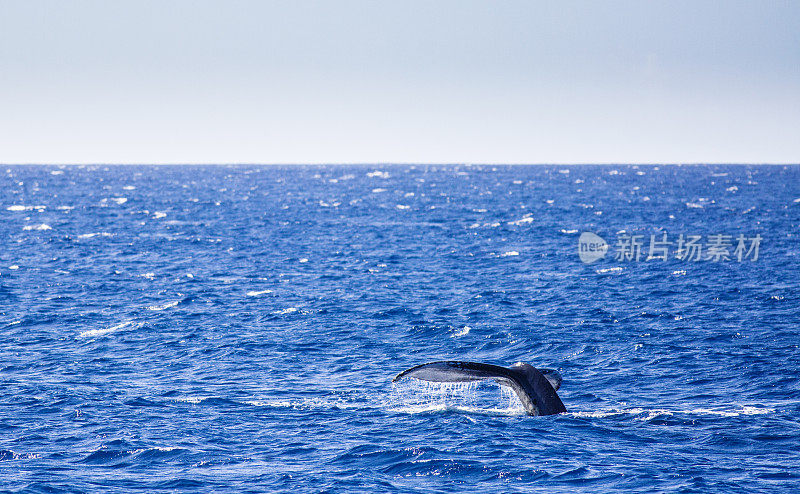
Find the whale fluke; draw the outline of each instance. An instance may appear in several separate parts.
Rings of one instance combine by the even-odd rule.
[[[551,415],[566,412],[566,409],[556,392],[561,383],[561,375],[553,369],[537,369],[526,363],[519,362],[508,368],[490,364],[460,361],[438,361],[420,365],[407,369],[396,376],[392,382],[396,382],[405,376],[432,382],[466,382],[491,379],[501,385],[513,388],[529,415]]]

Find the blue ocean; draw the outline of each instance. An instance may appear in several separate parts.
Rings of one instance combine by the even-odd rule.
[[[797,492],[800,480],[800,166],[236,166],[3,166],[0,170],[0,489],[5,492],[548,492]],[[528,416],[515,395],[492,381],[445,383],[393,378],[406,368],[436,360],[460,360],[509,366],[519,361],[559,370],[565,414]]]

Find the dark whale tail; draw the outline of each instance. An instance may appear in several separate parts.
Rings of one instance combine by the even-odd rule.
[[[566,412],[565,407],[555,391],[560,387],[561,377],[557,371],[549,369],[537,369],[529,364],[519,362],[508,368],[489,364],[459,361],[440,361],[419,365],[406,370],[397,375],[393,380],[393,383],[404,377],[411,377],[426,381],[439,382],[465,382],[490,379],[501,385],[507,386],[513,389],[519,398],[529,415],[551,415]]]

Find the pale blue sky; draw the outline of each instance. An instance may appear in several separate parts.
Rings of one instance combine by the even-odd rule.
[[[421,162],[561,163],[612,162],[800,162],[800,2],[776,1],[583,1],[328,1],[14,1],[0,0],[0,162],[250,163]]]

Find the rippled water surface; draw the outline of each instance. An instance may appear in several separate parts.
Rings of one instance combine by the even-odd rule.
[[[0,171],[0,386],[0,487],[12,491],[53,492],[117,491],[314,492],[573,492],[580,491],[767,492],[800,490],[800,255],[800,167],[419,167],[97,167],[3,167]],[[526,417],[514,395],[490,383],[443,385],[407,380],[391,385],[392,376],[412,365],[445,358],[508,365],[520,360],[559,370],[564,380],[559,393],[569,413],[544,417]],[[681,235],[731,235],[729,260],[617,260],[614,247],[620,237],[666,235],[673,242]],[[612,245],[606,257],[588,265],[578,259],[578,236],[592,231]],[[737,236],[762,237],[758,259],[733,256]]]

